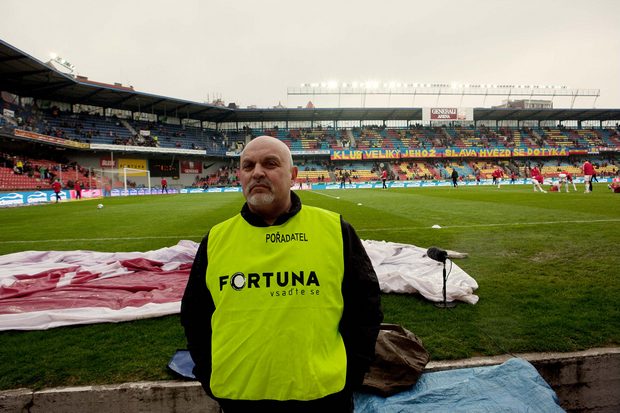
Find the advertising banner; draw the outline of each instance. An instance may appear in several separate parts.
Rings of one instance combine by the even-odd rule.
[[[498,158],[521,157],[556,157],[567,156],[575,151],[570,151],[565,148],[533,148],[519,149],[497,148],[463,148],[454,147],[450,148],[414,149],[401,149],[400,158],[434,158],[449,157],[453,158],[457,157],[461,158],[465,157],[470,158]]]
[[[496,148],[492,149],[488,148],[449,148],[445,150],[445,157],[467,157],[490,158],[504,158],[511,157],[512,153],[511,149],[503,148],[502,149]]]
[[[438,108],[433,108],[427,107],[423,109],[423,121],[427,122],[430,121],[473,121],[473,108],[460,108],[456,107]]]
[[[56,197],[54,191],[47,191],[23,192],[0,193],[0,207],[9,206],[16,206],[28,204],[34,204],[52,202],[56,202]],[[64,201],[71,198],[71,191],[63,190],[59,193],[62,201]]]
[[[517,157],[552,157],[569,156],[570,152],[569,149],[562,147],[549,147],[545,148],[525,148],[527,149],[517,148],[513,149],[512,156]]]
[[[19,129],[14,129],[14,136],[25,138],[29,140],[37,141],[41,142],[50,143],[61,146],[80,149],[89,149],[90,145],[85,143],[77,142],[66,139],[59,138],[45,135],[30,131],[27,131]]]
[[[430,149],[401,149],[401,158],[435,158],[444,156],[445,149],[441,148],[439,149],[434,148]]]
[[[101,168],[106,169],[116,169],[116,160],[113,160],[108,157],[109,158],[100,158],[100,164]]]
[[[457,120],[458,108],[430,108],[430,120]]]
[[[139,159],[119,158],[117,161],[118,169],[123,170],[121,169],[127,168],[147,170],[147,161],[144,159]],[[127,171],[127,176],[147,176],[146,172],[131,171]]]
[[[333,150],[330,156],[331,160],[368,160],[391,159],[399,159],[401,156],[401,149],[361,149],[359,150]]]
[[[186,174],[201,174],[202,172],[202,162],[198,161],[182,161],[180,162],[181,166],[181,173]]]
[[[400,159],[400,149],[367,149],[362,151],[363,155],[363,159],[375,160],[376,159]]]
[[[362,151],[356,150],[333,150],[330,156],[331,160],[362,160]]]

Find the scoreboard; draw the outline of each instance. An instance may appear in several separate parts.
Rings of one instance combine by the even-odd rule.
[[[179,160],[161,159],[149,159],[149,170],[152,177],[171,177],[175,179],[179,179]]]

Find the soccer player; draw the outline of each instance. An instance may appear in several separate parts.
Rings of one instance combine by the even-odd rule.
[[[498,190],[501,186],[501,181],[504,174],[503,170],[499,167],[498,167],[493,171],[492,175],[493,179],[493,184],[496,184],[496,182],[498,186]]]
[[[531,170],[531,177],[532,183],[534,187],[534,192],[540,191],[541,192],[546,193],[546,191],[540,186],[544,183],[544,179],[538,168],[535,165]]]
[[[60,192],[61,190],[61,184],[59,180],[57,179],[53,182],[52,187],[52,188],[56,197],[56,203],[58,203],[61,198]]]
[[[566,189],[566,192],[569,192],[567,177],[565,173],[561,172],[558,176],[559,179],[557,183],[558,191],[559,192],[561,192],[562,186],[564,185]]]
[[[569,191],[569,184],[572,184],[573,188],[576,193],[577,189],[572,176],[568,171],[564,170],[563,170],[560,175],[564,174],[566,178],[566,189],[568,193]]]
[[[582,166],[582,170],[584,175],[584,179],[585,189],[584,193],[588,193],[592,192],[592,177],[595,173],[595,171],[593,166],[587,159]]]
[[[612,192],[616,193],[620,193],[620,171],[619,171],[617,176],[613,178],[612,182],[608,187]]]

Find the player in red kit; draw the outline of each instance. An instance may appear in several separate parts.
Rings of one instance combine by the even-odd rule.
[[[560,177],[563,175],[561,174],[565,175],[565,180],[566,191],[569,192],[569,184],[572,184],[574,191],[577,191],[577,189],[572,176],[568,171],[564,170],[560,173]]]
[[[58,203],[61,197],[60,195],[61,187],[61,183],[58,181],[60,180],[55,180],[52,185],[52,190],[53,188],[56,198],[56,203]]]
[[[503,171],[501,168],[497,167],[493,172],[492,174],[493,180],[493,184],[497,183],[498,187],[498,190],[501,186],[501,182],[502,178],[504,175]]]
[[[381,176],[382,184],[382,189],[387,189],[386,181],[388,176],[387,174],[387,170],[385,168],[382,172]]]
[[[534,187],[534,192],[540,191],[541,192],[546,193],[546,191],[542,188],[541,184],[542,185],[544,181],[544,179],[538,168],[535,165],[531,170],[531,177],[532,183]]]
[[[79,180],[76,180],[74,184],[74,188],[76,196],[76,199],[80,199],[82,198],[81,194],[82,190],[81,184]]]
[[[612,182],[608,187],[612,192],[616,193],[620,193],[620,172],[618,172],[619,175],[613,178]]]
[[[587,159],[582,166],[582,170],[584,175],[585,193],[588,193],[592,191],[592,177],[595,173],[595,171],[593,166]]]

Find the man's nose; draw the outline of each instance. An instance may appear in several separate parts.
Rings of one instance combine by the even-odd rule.
[[[252,176],[255,177],[261,177],[265,175],[265,171],[264,169],[260,164],[256,164],[252,172]]]

